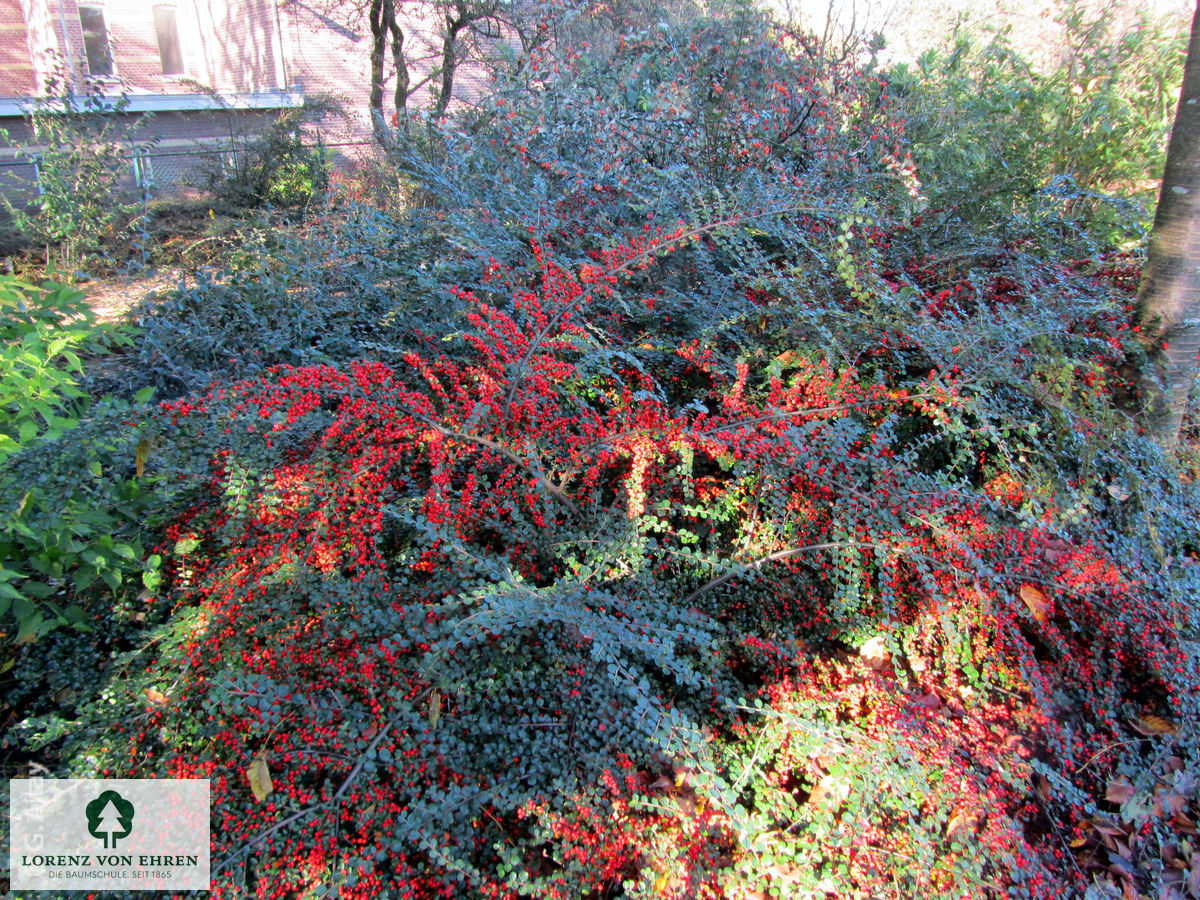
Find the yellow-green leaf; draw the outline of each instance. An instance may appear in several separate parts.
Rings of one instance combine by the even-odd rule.
[[[440,692],[434,688],[431,694],[429,702],[429,713],[428,718],[431,728],[436,729],[440,720],[442,699]]]
[[[146,463],[149,457],[152,447],[151,443],[148,439],[144,438],[139,441],[136,448],[135,457],[135,468],[137,476],[141,477],[144,473]]]
[[[261,802],[273,791],[273,785],[265,756],[261,753],[254,758],[246,772],[249,782],[256,801]]]

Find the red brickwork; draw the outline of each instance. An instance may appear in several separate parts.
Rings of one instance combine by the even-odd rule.
[[[327,141],[372,139],[372,131],[368,107],[371,84],[369,59],[372,37],[365,11],[353,12],[353,4],[332,4],[327,0],[289,0],[282,5],[281,18],[283,41],[288,54],[288,70],[293,82],[302,88],[306,96],[329,96],[340,106],[342,112],[322,123],[321,130]],[[418,9],[397,19],[405,35],[404,45],[409,64],[410,84],[419,86],[409,102],[411,109],[430,105],[433,94],[430,74],[440,62],[441,43],[434,11]],[[487,78],[479,66],[466,59],[456,71],[454,97],[460,100],[474,99],[486,88]],[[395,69],[390,63],[390,48],[385,68],[384,103],[390,114],[395,83]]]
[[[329,3],[290,2],[284,5],[281,15],[282,37],[288,49],[289,73],[294,84],[301,88],[307,97],[325,96],[339,107],[320,127],[326,139],[333,143],[371,139],[371,127],[367,109],[370,90],[369,59],[371,35],[366,15],[327,14],[317,9],[316,5],[328,7]]]
[[[158,110],[140,133],[153,144],[150,166],[160,188],[196,170],[202,159],[261,128],[275,114],[270,108],[291,105],[300,96],[330,98],[339,109],[319,124],[320,137],[336,158],[352,158],[373,150],[368,104],[371,35],[365,12],[353,13],[352,4],[313,0],[164,0],[0,0],[0,127],[10,130],[10,144],[23,145],[29,132],[21,117],[21,102],[44,94],[57,73],[82,90],[88,80],[111,93],[125,92],[135,110]],[[441,50],[433,19],[410,16],[401,21],[413,84],[428,78]],[[80,17],[81,6],[102,14],[112,74],[98,77],[89,70],[88,44]],[[455,94],[460,97],[476,94],[484,83],[479,71],[466,63],[459,68]],[[227,101],[252,109],[196,110],[213,90]],[[161,18],[173,19],[178,49],[160,43]],[[425,105],[432,93],[422,86],[409,103],[414,107]],[[384,88],[389,110],[395,74],[389,67]],[[96,12],[88,13],[94,56]],[[12,150],[0,154],[0,164],[14,159]]]
[[[112,62],[111,81],[134,94],[196,93],[203,86],[222,91],[257,92],[281,90],[287,87],[287,67],[281,43],[279,14],[273,0],[181,0],[159,3],[133,0],[0,0],[0,97],[29,97],[45,87],[45,78],[61,65],[71,71],[78,84],[89,72],[86,44],[80,18],[80,6],[97,8],[104,19]],[[157,7],[174,16],[183,72],[164,74],[163,55],[155,25]]]
[[[14,97],[30,96],[37,91],[36,74],[32,63],[29,42],[29,31],[20,0],[0,0],[0,95]]]

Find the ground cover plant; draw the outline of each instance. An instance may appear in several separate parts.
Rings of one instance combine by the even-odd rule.
[[[740,9],[624,36],[609,55],[581,48],[520,59],[479,106],[447,120],[413,121],[413,142],[392,157],[412,200],[402,215],[333,200],[325,221],[245,242],[231,272],[144,312],[136,360],[161,402],[113,404],[77,426],[106,441],[93,490],[122,491],[113,544],[141,550],[116,575],[73,587],[83,619],[26,642],[10,658],[7,752],[64,776],[201,777],[213,780],[213,894],[224,897],[921,897],[1198,896],[1197,603],[1200,581],[1196,491],[1185,459],[1166,458],[1126,416],[1140,346],[1129,324],[1138,263],[1081,230],[1048,244],[1050,201],[1000,230],[931,214],[899,97],[882,71],[821,59],[811,38]],[[32,435],[7,471],[30,484],[43,472],[91,471],[80,444]],[[32,574],[7,581],[39,610]]]

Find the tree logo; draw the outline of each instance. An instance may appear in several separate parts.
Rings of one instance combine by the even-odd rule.
[[[87,805],[85,810],[89,832],[92,836],[103,839],[105,849],[115,849],[117,840],[131,835],[135,810],[134,805],[114,790],[106,790]]]

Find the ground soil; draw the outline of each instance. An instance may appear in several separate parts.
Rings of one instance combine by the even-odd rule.
[[[121,320],[130,310],[151,293],[163,291],[178,286],[182,274],[176,270],[151,270],[143,273],[109,276],[79,285],[100,322],[113,322]]]

